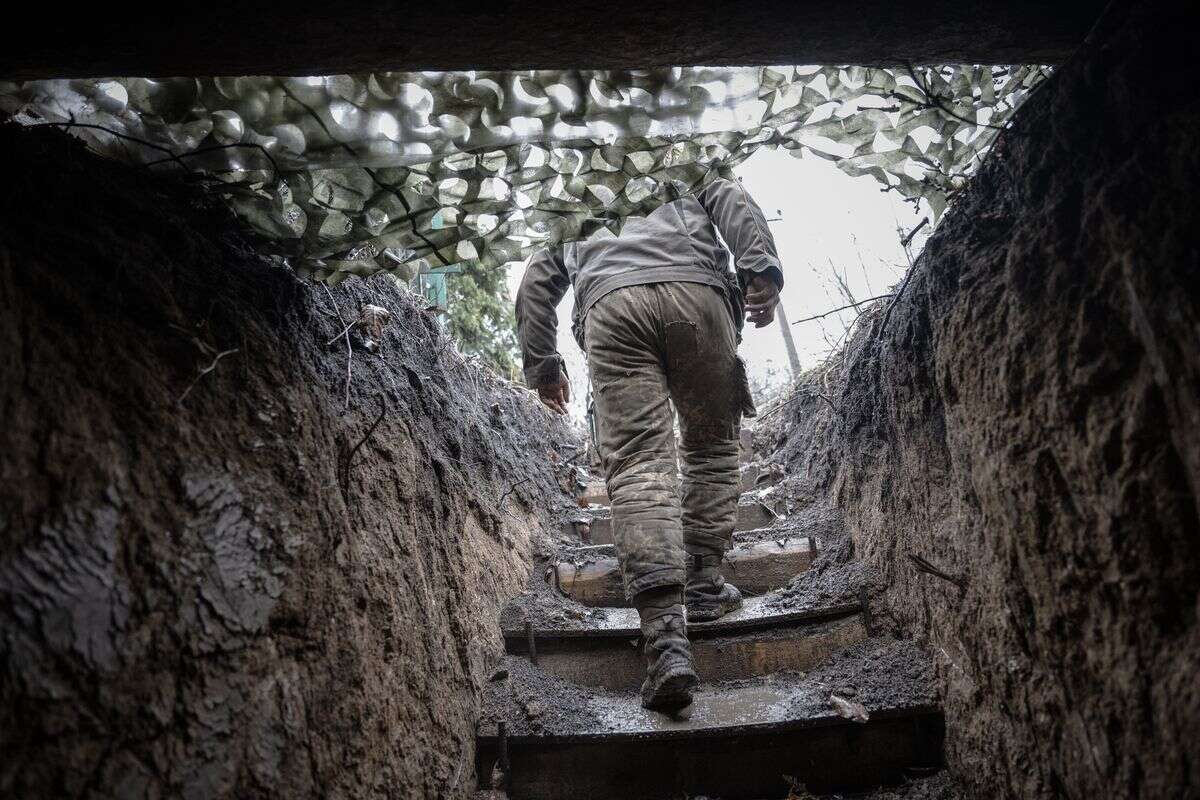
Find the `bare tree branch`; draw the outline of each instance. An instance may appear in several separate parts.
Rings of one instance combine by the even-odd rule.
[[[881,299],[893,297],[893,293],[889,293],[872,297],[830,310],[824,313],[804,318],[791,323],[794,325],[806,322],[817,320],[842,311],[853,308]]]

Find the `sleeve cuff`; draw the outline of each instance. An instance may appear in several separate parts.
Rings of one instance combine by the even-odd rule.
[[[778,259],[768,256],[748,260],[738,264],[738,270],[749,273],[766,273],[776,284],[778,288],[782,289],[784,284],[782,269]]]
[[[561,374],[566,374],[565,365],[560,355],[556,353],[554,355],[541,359],[534,363],[525,367],[523,371],[526,384],[529,388],[534,389],[546,384],[557,382]]]

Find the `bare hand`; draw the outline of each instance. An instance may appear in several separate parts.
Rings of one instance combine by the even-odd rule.
[[[536,389],[540,399],[546,406],[560,414],[567,414],[567,405],[570,399],[569,381],[566,373],[560,373],[559,381],[543,384]]]
[[[756,328],[761,328],[770,324],[774,319],[776,306],[779,300],[779,288],[771,278],[764,274],[758,273],[749,279],[745,299],[745,309],[748,321],[754,323]]]

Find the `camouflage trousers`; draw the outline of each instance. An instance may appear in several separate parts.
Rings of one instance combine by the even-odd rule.
[[[584,339],[593,388],[598,445],[612,506],[614,535],[627,597],[649,589],[686,583],[685,556],[720,554],[730,546],[739,491],[738,429],[742,412],[752,413],[744,365],[737,356],[735,328],[724,296],[712,286],[687,281],[634,285],[606,294],[590,309],[585,320]],[[672,404],[678,416],[680,434],[677,452]]]

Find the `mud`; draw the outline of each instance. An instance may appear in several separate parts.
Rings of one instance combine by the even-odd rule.
[[[947,760],[969,796],[980,798],[1188,797],[1200,772],[1200,657],[1197,592],[1200,582],[1200,391],[1200,211],[1192,176],[1200,172],[1200,101],[1144,79],[1187,48],[1182,28],[1160,3],[1114,3],[1090,39],[1016,115],[1015,124],[927,244],[895,302],[869,313],[844,351],[823,370],[809,375],[798,399],[756,432],[762,446],[789,465],[798,496],[834,496],[872,583],[910,635],[929,639],[947,716]],[[920,557],[951,580],[917,570],[912,557]]]
[[[958,800],[962,797],[960,788],[948,772],[944,771],[930,777],[912,779],[897,787],[881,788],[873,792],[846,794],[842,793],[816,794],[808,792],[801,786],[794,787],[790,796],[786,798],[764,798],[760,800]],[[690,800],[724,800],[719,797],[701,796],[690,797]],[[475,800],[503,800],[503,798],[494,798],[486,797],[481,793]],[[676,798],[662,798],[662,800],[679,800]]]
[[[808,502],[795,489],[795,484],[774,486],[764,499],[772,506],[778,506],[780,516],[770,525],[760,529],[736,532],[734,536],[735,541],[759,541],[771,539],[782,540],[798,537],[816,537],[819,547],[844,539],[844,527],[842,517],[836,506],[825,498],[815,502]]]
[[[963,796],[962,789],[947,770],[930,777],[911,780],[902,786],[891,788],[882,788],[874,792],[863,794],[837,794],[816,796],[829,800],[960,800]]]
[[[826,498],[812,503],[799,512],[791,515],[779,525],[776,535],[808,535],[811,530],[819,543],[818,554],[809,569],[795,577],[787,586],[763,596],[769,607],[782,611],[795,611],[841,604],[859,602],[860,590],[865,586],[872,590],[869,569],[854,557],[854,543],[846,530],[840,513]],[[795,492],[794,487],[789,487],[788,492]]]
[[[807,674],[807,680],[831,693],[861,703],[870,711],[936,705],[938,701],[931,654],[910,640],[876,637],[851,646]],[[820,708],[808,704],[807,699],[792,706],[798,713],[808,716],[818,713]]]
[[[599,727],[599,718],[590,707],[599,691],[586,689],[538,668],[525,658],[505,655],[497,669],[497,674],[485,689],[480,711],[480,731],[494,736],[497,722],[506,722],[507,734],[512,736],[575,733],[585,733]]]
[[[805,504],[796,482],[774,488],[773,497],[794,511],[781,517],[769,528],[735,533],[735,542],[769,541],[789,542],[799,538],[814,537],[820,549],[813,565],[782,588],[760,595],[766,609],[789,612],[816,610],[832,606],[859,602],[860,587],[868,585],[874,595],[877,589],[869,582],[867,569],[853,557],[853,544],[845,529],[841,513],[826,498]],[[557,592],[546,577],[551,564],[560,561],[569,561],[581,566],[615,556],[613,546],[582,547],[577,543],[563,544],[561,536],[543,542],[540,552],[552,554],[532,570],[524,593],[504,606],[501,616],[503,629],[519,630],[528,622],[537,630],[586,629],[604,618],[603,609],[586,606]]]
[[[286,268],[260,260],[235,236],[232,220],[194,189],[96,158],[62,134],[0,126],[0,408],[5,426],[0,463],[0,795],[7,797],[441,797],[465,795],[472,779],[476,701],[502,646],[495,622],[500,604],[524,586],[532,560],[530,539],[551,539],[570,500],[568,461],[581,444],[525,390],[515,388],[459,356],[433,319],[385,275],[325,290],[301,283]],[[377,356],[356,347],[349,364],[337,312],[350,319],[368,302],[392,313]]]
[[[565,628],[586,629],[593,622],[602,617],[605,609],[585,606],[575,601],[551,591],[529,592],[505,605],[501,613],[501,624],[504,629],[522,629],[527,622],[532,624],[535,629],[561,629]]]
[[[701,684],[697,689],[692,717],[684,721],[641,709],[637,692],[618,692],[579,686],[560,679],[517,656],[505,656],[502,669],[509,677],[491,682],[486,690],[479,732],[495,736],[497,722],[504,720],[509,736],[541,735],[570,736],[628,733],[665,733],[772,723],[838,716],[829,696],[834,693],[864,705],[870,713],[933,706],[937,701],[930,655],[912,642],[880,637],[855,644],[836,654],[830,661],[809,673],[782,671],[763,677]]]

